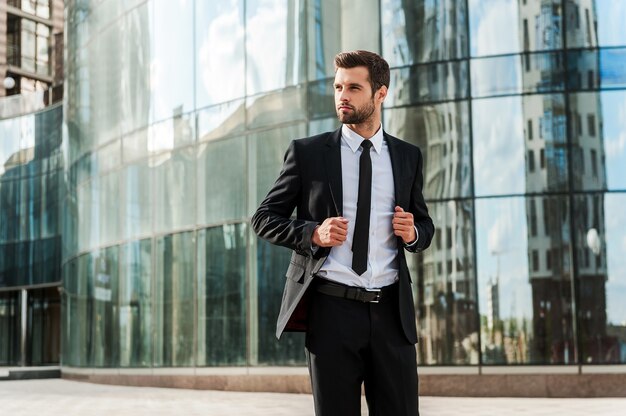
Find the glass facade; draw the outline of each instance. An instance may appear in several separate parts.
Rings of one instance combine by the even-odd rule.
[[[0,366],[58,364],[60,357],[60,333],[61,311],[60,295],[57,289],[61,280],[61,263],[62,239],[61,218],[62,204],[65,198],[64,163],[62,148],[63,109],[59,104],[42,112],[9,119],[0,119],[0,341]],[[27,294],[22,292],[23,287],[31,287]]]
[[[62,364],[69,367],[130,368],[305,365],[302,334],[285,334],[279,343],[273,336],[290,252],[257,239],[248,221],[276,178],[290,140],[338,128],[333,108],[333,56],[341,50],[368,49],[382,54],[391,64],[391,86],[382,115],[387,132],[419,146],[424,154],[424,193],[437,229],[431,248],[419,256],[410,256],[419,333],[418,358],[421,366],[624,364],[626,360],[626,234],[626,35],[626,9],[619,0],[459,0],[437,1],[373,0],[231,0],[216,2],[198,0],[67,0],[65,107],[1,122],[0,245],[0,287],[62,281]],[[0,292],[0,337],[19,326],[19,295]],[[0,361],[19,356],[19,339],[0,344]]]

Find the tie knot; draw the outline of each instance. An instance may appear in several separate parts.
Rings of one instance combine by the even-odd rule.
[[[370,140],[363,140],[361,144],[361,147],[365,150],[369,150],[373,145]]]

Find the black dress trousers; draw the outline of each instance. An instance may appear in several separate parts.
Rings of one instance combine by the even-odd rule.
[[[365,303],[315,292],[312,297],[309,314],[309,322],[305,343],[315,405],[316,416],[361,416],[361,390],[364,386],[370,416],[418,416],[418,382],[415,346],[406,339],[399,318],[397,282],[391,291],[378,303]]]

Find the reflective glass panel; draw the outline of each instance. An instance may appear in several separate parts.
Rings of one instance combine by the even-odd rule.
[[[507,97],[494,99],[475,100],[472,104],[473,148],[475,191],[476,195],[521,194],[526,191],[525,146],[522,105],[522,97]]]
[[[474,272],[473,221],[473,209],[471,200],[429,203],[429,212],[437,228],[434,239],[429,249],[418,257],[408,256],[413,281],[417,289],[417,315],[420,341],[417,345],[419,362],[428,365],[460,365],[479,364],[479,354],[476,285]]]
[[[120,367],[150,367],[152,363],[153,334],[152,327],[152,286],[151,281],[153,273],[152,262],[152,239],[147,239],[139,241],[134,241],[124,245],[120,248],[121,270],[119,286],[120,298],[119,304],[120,356]]]
[[[155,206],[154,231],[169,231],[194,224],[196,220],[195,208],[196,204],[195,198],[196,194],[195,148],[188,147],[182,149],[152,157],[150,161],[154,174]]]
[[[595,0],[595,8],[591,8],[590,17],[590,23],[595,15],[597,22],[597,31],[598,41],[601,46],[607,46],[626,45],[626,32],[623,24],[626,20],[626,3],[619,1]]]
[[[209,224],[246,217],[246,188],[247,184],[245,175],[247,158],[245,137],[242,136],[205,143],[200,145],[198,151],[198,222],[202,224]]]
[[[161,237],[157,237],[155,250],[154,293],[153,315],[154,335],[153,353],[154,367],[177,367],[192,366],[194,362],[195,319],[194,295],[195,291],[194,277],[195,273],[194,267],[195,261],[195,235],[192,231]]]
[[[626,32],[623,28],[623,22],[626,21],[626,8],[622,1],[606,0],[570,0],[565,3],[567,18],[567,43],[569,48],[586,47],[611,46],[626,45]]]
[[[194,34],[193,30],[194,12],[194,2],[185,0],[154,0],[149,3],[151,10],[152,26],[150,57],[150,82],[152,114],[153,120],[163,120],[190,111],[194,108],[194,48]]]
[[[246,51],[247,59],[246,63],[247,73],[246,78],[248,95],[259,93],[298,84],[304,80],[304,57],[305,49],[298,40],[304,38],[306,28],[304,24],[304,0],[246,0]]]
[[[249,179],[252,186],[249,187],[248,212],[252,215],[275,181],[282,167],[285,153],[291,141],[298,138],[304,137],[306,133],[306,124],[299,124],[277,129],[260,132],[248,136],[248,153],[251,159],[251,163],[249,166]]]
[[[225,1],[195,1],[196,47],[195,61],[196,67],[196,108],[200,108],[210,105],[225,102],[245,95],[244,36],[244,0],[229,0]]]
[[[91,331],[92,341],[91,346],[92,350],[93,366],[98,367],[117,367],[119,363],[119,294],[119,278],[118,247],[111,247],[106,249],[91,253],[94,270],[92,275],[93,281],[93,310]]]
[[[520,34],[519,26],[520,22],[518,4],[519,0],[498,0],[487,2],[479,0],[468,0],[469,12],[470,48],[471,56],[483,56],[521,52],[523,43],[519,38]]]
[[[129,165],[121,171],[122,180],[121,187],[117,192],[118,198],[122,194],[121,205],[121,218],[123,235],[126,238],[150,235],[152,227],[152,221],[154,214],[154,195],[151,177],[152,170],[147,160],[146,160]]]
[[[230,224],[198,231],[198,344],[197,365],[241,365],[246,364],[247,336],[246,279],[246,224]]]
[[[391,80],[388,94],[385,103],[385,107],[392,107],[420,103],[462,99],[467,97],[469,75],[467,61],[438,64],[431,64],[407,67],[391,70]]]
[[[570,122],[573,169],[573,185],[575,190],[600,190],[607,189],[607,176],[610,171],[614,189],[626,185],[626,180],[625,176],[626,168],[623,163],[626,152],[624,134],[626,126],[623,116],[626,112],[626,93],[610,93],[588,92],[590,93],[569,94]]]
[[[258,328],[258,363],[270,365],[305,365],[304,342],[304,333],[284,333],[279,342],[276,338],[276,322],[280,309],[283,290],[285,282],[285,274],[290,261],[291,251],[283,247],[276,246],[257,238],[257,271],[258,311],[256,316]]]
[[[20,347],[21,338],[19,329],[21,329],[20,318],[20,291],[12,291],[10,292],[0,292],[0,337],[3,341],[0,345],[0,365],[5,366],[16,366],[20,364],[21,354],[21,345]]]
[[[341,51],[348,51],[361,49],[376,52],[380,52],[380,27],[379,0],[359,0],[358,2],[341,0],[307,0],[307,4],[308,74],[308,80],[317,80],[329,77],[334,77],[334,56]]]
[[[133,8],[128,1],[123,1],[124,5],[127,9],[131,9],[116,25],[122,39],[117,52],[120,58],[119,66],[114,71],[120,79],[119,100],[116,104],[119,108],[122,115],[122,132],[127,133],[143,127],[147,126],[150,120],[151,102],[149,98],[154,87],[149,76],[153,59],[151,52],[151,46],[152,42],[150,26],[151,22],[149,2],[144,2],[140,6]],[[176,75],[174,79],[181,78],[190,65],[180,63],[169,67],[182,67],[183,74]],[[175,81],[169,79],[170,83]],[[169,19],[173,21],[177,19]]]
[[[96,246],[99,242],[100,222],[99,197],[99,178],[96,177],[92,180],[87,181],[78,188],[76,192],[78,211],[78,247],[79,251],[85,251]]]
[[[26,359],[29,364],[33,366],[59,365],[60,361],[60,352],[61,308],[58,287],[51,287],[41,289],[29,290],[28,295],[28,307],[27,312],[30,317],[27,332],[27,336],[30,342],[26,349]]]
[[[81,98],[82,104],[88,106],[89,116],[80,127],[85,129],[84,133],[90,136],[90,142],[96,145],[105,143],[120,136],[124,117],[119,104],[122,88],[118,71],[109,69],[120,67],[122,57],[119,53],[121,46],[125,41],[118,27],[120,22],[116,22],[101,32],[87,45],[88,51],[88,58],[83,65],[88,69],[85,93],[87,97]],[[88,141],[84,148],[91,148]]]
[[[122,155],[124,163],[145,157],[149,154],[148,147],[149,142],[151,149],[153,145],[152,132],[154,130],[147,128],[143,128],[122,137]],[[149,139],[149,134],[151,138]]]
[[[308,109],[310,118],[328,117],[332,117],[336,115],[334,100],[334,90],[333,85],[334,79],[325,79],[317,81],[311,82],[308,85]]]
[[[476,226],[478,285],[480,304],[482,363],[487,364],[576,364],[576,345],[573,333],[573,316],[570,249],[569,209],[566,196],[543,197],[480,199],[476,201]]]
[[[381,1],[383,40],[383,53],[391,66],[401,66],[424,62],[447,60],[466,57],[468,53],[467,31],[466,27],[468,19],[466,5],[466,0],[436,1],[421,1],[413,2],[401,0],[385,0]]]
[[[244,100],[237,100],[210,107],[199,111],[197,116],[198,132],[198,142],[208,141],[226,136],[243,132],[245,129],[245,111]]]
[[[606,185],[609,190],[626,190],[626,91],[607,92],[601,92],[600,102],[602,112],[602,116],[598,115],[596,118],[599,124],[598,131],[600,135],[598,139],[603,142],[605,157],[599,159],[601,162],[598,166],[600,174],[602,165],[606,170]],[[590,93],[589,96],[594,97]],[[590,119],[588,116],[588,123]]]
[[[567,85],[570,90],[597,90],[600,86],[600,79],[599,66],[601,62],[600,57],[600,52],[597,50],[577,50],[577,51],[567,51],[567,62],[568,66],[567,75]],[[607,83],[611,81],[616,81],[617,76],[624,71],[619,68],[618,72],[608,75],[606,79]],[[612,64],[609,60],[608,65]]]
[[[575,200],[575,229],[577,264],[577,290],[579,337],[583,364],[607,364],[624,363],[626,359],[626,338],[624,334],[626,319],[626,311],[623,300],[626,287],[624,253],[626,249],[626,216],[623,208],[626,201],[626,194],[617,193],[613,194],[596,193],[588,195],[578,195]]]
[[[247,124],[250,129],[276,125],[283,123],[304,120],[306,117],[306,89],[299,86],[280,90],[282,91],[247,98],[246,107]]]
[[[479,0],[469,0],[471,56],[481,56],[531,51],[552,50],[562,48],[562,21],[561,0],[524,1],[520,0],[496,0],[488,2]]]
[[[626,89],[626,69],[623,64],[626,60],[626,48],[615,49],[604,49],[600,50],[600,72],[599,81],[600,85],[603,89],[614,88]]]
[[[123,233],[121,228],[125,225],[122,219],[122,209],[124,202],[121,198],[124,192],[120,188],[120,171],[115,171],[105,175],[101,176],[99,182],[99,198],[98,215],[100,219],[99,223],[100,227],[98,245],[107,245],[115,242],[121,239]]]
[[[470,196],[471,190],[471,173],[468,122],[468,109],[467,102],[450,102],[446,103],[414,107],[406,107],[384,111],[384,118],[385,130],[393,135],[416,145],[421,149],[424,162],[423,172],[424,178],[423,190],[426,199],[433,199]]]
[[[520,55],[512,55],[475,59],[471,61],[472,85],[472,96],[481,97],[525,93],[563,91],[565,84],[565,74],[562,52],[546,52],[544,53],[528,53]],[[576,71],[568,70],[568,76],[573,77]]]
[[[70,270],[70,275],[75,277],[75,290],[74,294],[76,307],[74,316],[93,317],[94,300],[93,296],[94,286],[94,256],[91,254],[85,254],[78,257],[77,271]],[[72,319],[72,331],[71,338],[74,344],[73,352],[75,356],[74,362],[77,367],[85,367],[93,365],[93,352],[90,347],[92,338],[93,318],[88,319]]]

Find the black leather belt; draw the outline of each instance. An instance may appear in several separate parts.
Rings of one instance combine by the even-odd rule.
[[[318,279],[316,287],[317,292],[332,296],[368,303],[379,303],[383,297],[387,297],[392,290],[396,288],[397,284],[393,284],[382,288],[374,289],[368,289],[343,285],[325,280]]]

